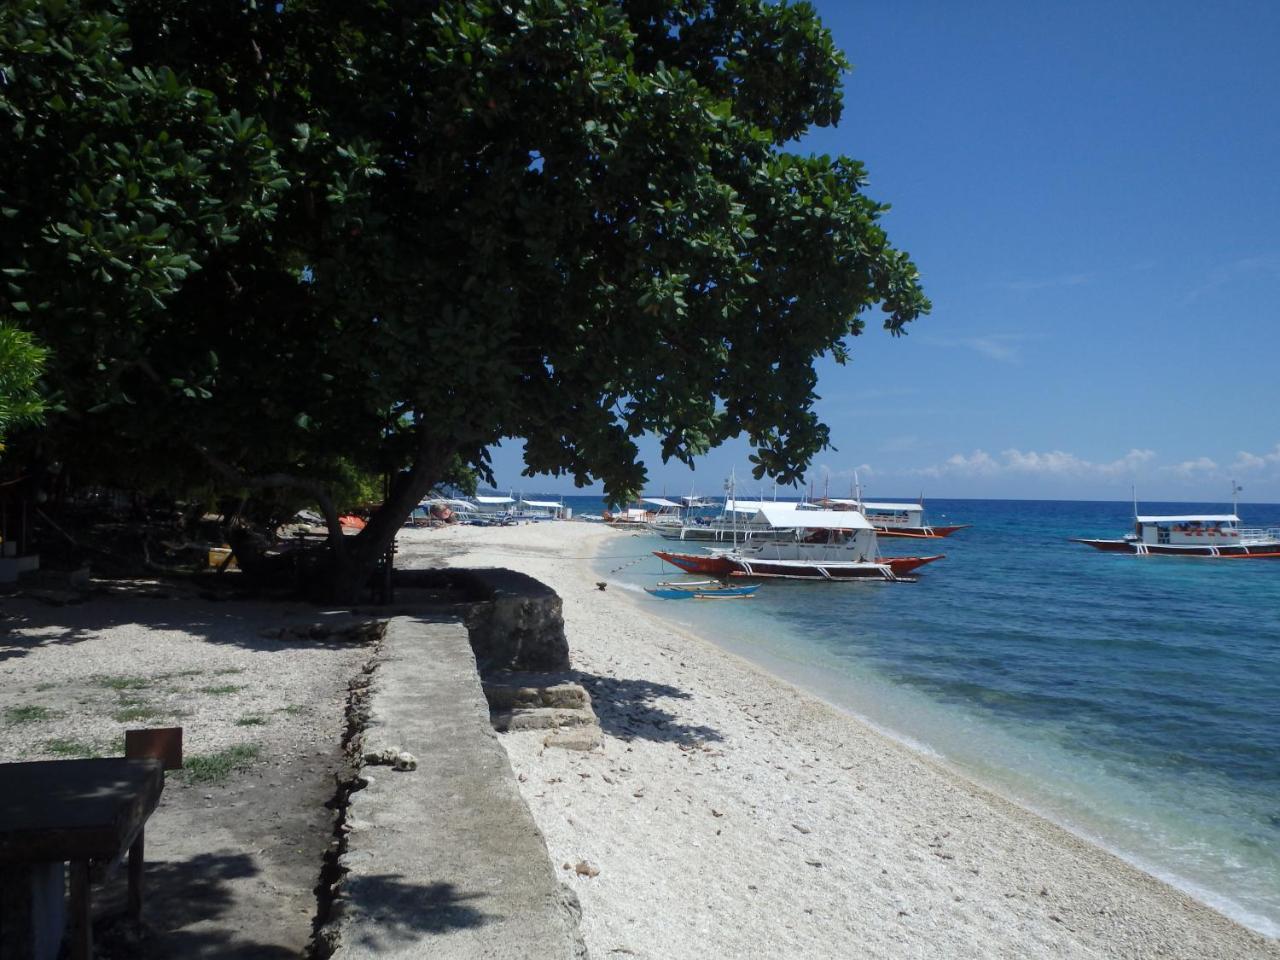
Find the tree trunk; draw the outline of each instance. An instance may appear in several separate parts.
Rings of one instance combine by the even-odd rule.
[[[339,603],[356,603],[365,599],[363,593],[370,585],[379,564],[387,554],[408,517],[438,480],[442,458],[433,448],[422,449],[410,470],[398,474],[394,480],[388,497],[361,532],[353,537],[342,537],[334,544],[332,536],[316,566],[308,572],[304,590],[313,599]]]

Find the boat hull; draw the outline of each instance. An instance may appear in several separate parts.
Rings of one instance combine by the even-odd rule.
[[[666,551],[653,551],[656,556],[687,572],[709,576],[722,579],[731,575],[735,568],[732,562],[723,556],[682,554]]]
[[[842,561],[816,562],[760,559],[746,559],[728,556],[678,554],[665,551],[654,551],[655,555],[688,572],[719,577],[749,577],[836,581],[864,579],[892,579],[905,576],[924,565],[942,559],[942,555],[922,557],[883,557],[877,562],[854,562]]]
[[[948,537],[960,530],[968,528],[971,524],[964,524],[944,526],[910,527],[887,527],[873,524],[878,536],[883,537],[934,539]]]
[[[1141,555],[1196,557],[1219,559],[1280,559],[1280,544],[1242,544],[1218,546],[1151,544],[1145,544],[1130,540],[1108,540],[1073,538],[1072,542],[1080,543],[1104,552],[1114,552]]]
[[[758,588],[757,584],[749,586],[707,588],[701,589],[684,589],[676,587],[662,588],[645,588],[648,594],[666,600],[709,599],[745,599],[751,597]]]

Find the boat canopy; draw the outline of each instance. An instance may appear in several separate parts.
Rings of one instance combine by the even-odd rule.
[[[1139,516],[1135,519],[1140,523],[1148,524],[1205,522],[1210,523],[1240,523],[1239,517],[1234,515],[1189,515],[1167,516]]]
[[[794,505],[783,503],[781,504],[769,501],[755,501],[727,500],[724,507],[725,512],[756,515],[765,506],[789,508]]]
[[[758,513],[770,526],[778,528],[829,529],[849,530],[856,529],[872,530],[872,526],[862,514],[856,511],[824,511],[800,510],[795,505],[767,503],[762,506]]]
[[[512,504],[516,502],[513,498],[505,496],[475,496],[476,503],[491,505]]]
[[[866,510],[878,511],[923,512],[923,507],[917,503],[900,503],[864,502],[862,507]]]
[[[559,509],[564,505],[557,501],[546,501],[526,500],[522,499],[521,504],[528,506],[542,508],[552,508]]]
[[[675,508],[680,506],[680,504],[665,498],[644,498],[641,502],[660,507],[668,507]]]

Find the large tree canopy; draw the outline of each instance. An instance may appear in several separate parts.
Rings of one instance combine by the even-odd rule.
[[[756,448],[755,472],[792,482],[829,439],[816,414],[814,359],[829,352],[840,361],[874,305],[893,334],[928,308],[910,259],[889,245],[856,160],[798,155],[786,147],[809,127],[838,121],[845,61],[809,5],[748,0],[288,0],[280,2],[186,0],[17,0],[0,11],[0,269],[0,315],[15,315],[53,348],[51,379],[64,405],[43,442],[71,470],[152,476],[172,485],[215,468],[234,487],[308,489],[332,516],[327,489],[349,468],[398,472],[387,505],[354,543],[331,537],[330,586],[362,576],[427,489],[461,466],[486,471],[488,447],[507,436],[525,438],[528,469],[602,481],[615,499],[642,487],[636,438],[656,433],[665,457],[688,461],[727,438],[745,435]]]

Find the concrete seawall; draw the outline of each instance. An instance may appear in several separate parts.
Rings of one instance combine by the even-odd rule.
[[[518,790],[507,756],[493,731],[466,628],[462,624],[403,615],[390,620],[366,699],[367,719],[360,752],[366,758],[410,753],[417,768],[404,770],[377,762],[364,765],[346,811],[346,848],[338,862],[344,873],[337,883],[331,919],[319,936],[338,959],[428,957],[438,960],[486,958],[586,958],[586,950],[577,926],[577,897],[557,879],[542,836]]]

